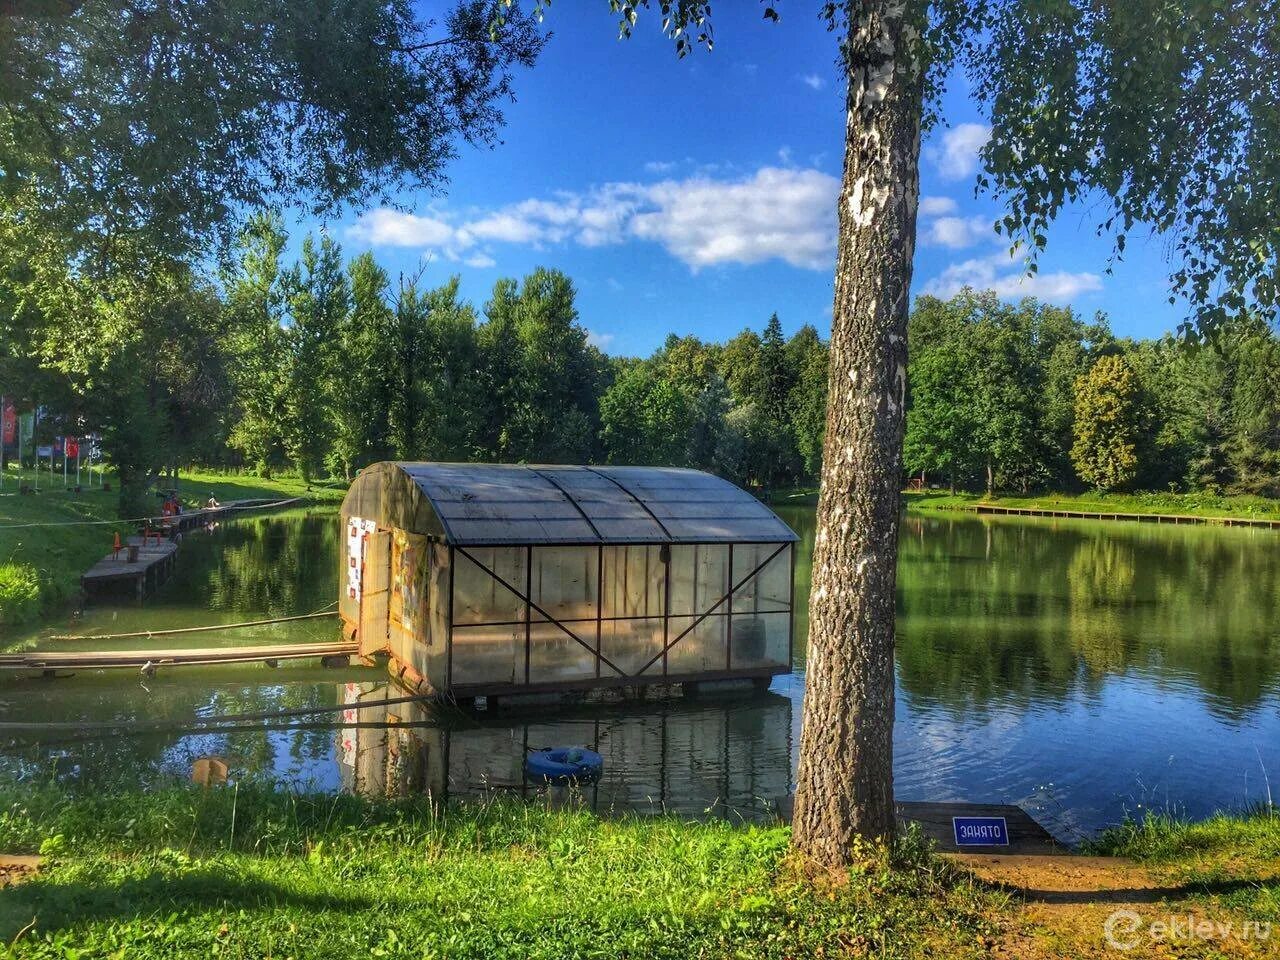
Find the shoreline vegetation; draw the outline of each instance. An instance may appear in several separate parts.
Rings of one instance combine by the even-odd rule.
[[[123,538],[137,533],[136,526],[118,518],[119,497],[113,472],[106,472],[109,489],[84,484],[80,494],[62,486],[60,476],[51,483],[42,475],[39,494],[18,495],[20,482],[31,483],[35,472],[6,469],[0,495],[0,645],[4,645],[13,629],[58,612],[78,591],[80,575],[111,549],[115,531]],[[300,498],[309,503],[340,503],[346,485],[339,482],[306,482],[295,476],[264,477],[215,469],[194,469],[180,473],[177,488],[185,510],[203,506],[211,494],[222,503],[237,499]],[[154,499],[147,512],[159,516],[160,499]],[[168,487],[164,478],[156,483],[156,491]]]
[[[1093,491],[1082,493],[1049,492],[1031,495],[986,494],[958,491],[954,493],[944,490],[904,490],[901,495],[907,512],[976,512],[979,505],[1052,511],[1057,510],[1110,514],[1137,514],[1162,517],[1193,516],[1208,519],[1245,519],[1280,520],[1280,499],[1249,495],[1219,495],[1203,492],[1160,492],[1110,493]],[[775,507],[816,505],[818,488],[809,486],[772,491],[762,496],[764,500]]]
[[[1089,492],[1080,494],[1050,493],[1035,495],[994,495],[939,491],[905,491],[903,495],[908,510],[921,512],[938,511],[974,511],[980,505],[1052,511],[1057,510],[1114,514],[1139,514],[1148,516],[1250,519],[1280,519],[1280,500],[1252,495],[1217,495],[1203,492],[1185,493],[1160,492],[1116,493]]]
[[[969,874],[964,862],[930,852],[918,833],[908,830],[891,851],[863,848],[847,875],[814,877],[788,856],[789,827],[628,815],[605,819],[580,809],[508,801],[437,806],[424,796],[400,799],[297,793],[244,782],[216,787],[115,787],[79,792],[52,785],[0,785],[0,853],[40,855],[42,864],[0,894],[0,931],[13,957],[166,956],[213,952],[222,956],[393,957],[781,957],[849,955],[975,957],[997,955],[1068,957],[1101,950],[1101,929],[1091,914],[1128,903],[1102,892],[1045,917],[1030,890]],[[1113,868],[1163,884],[1160,902],[1133,905],[1154,915],[1188,912],[1222,921],[1280,921],[1276,859],[1280,854],[1280,815],[1261,810],[1191,824],[1161,816],[1108,830],[1085,852],[1126,857]]]

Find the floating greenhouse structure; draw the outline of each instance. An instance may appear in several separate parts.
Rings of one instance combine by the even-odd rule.
[[[344,530],[339,608],[345,635],[357,639],[362,656],[388,655],[391,672],[415,690],[459,698],[748,678],[762,682],[791,669],[794,533],[770,509],[733,484],[700,471],[670,468],[414,463],[379,463],[360,473],[341,506]]]

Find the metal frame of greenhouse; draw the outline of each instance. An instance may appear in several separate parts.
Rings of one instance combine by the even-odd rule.
[[[346,634],[357,639],[363,656],[389,655],[391,672],[417,690],[463,697],[749,678],[762,681],[791,669],[795,533],[761,502],[732,484],[703,472],[670,468],[381,463],[361,472],[343,501],[345,583],[338,603]]]

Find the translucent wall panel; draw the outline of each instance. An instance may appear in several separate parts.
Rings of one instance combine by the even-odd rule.
[[[769,666],[789,666],[790,626],[790,613],[767,613],[763,614],[737,614],[732,617],[731,664],[732,669],[746,669]]]
[[[757,574],[746,581],[734,594],[733,609],[734,613],[753,612],[773,612],[789,610],[791,597],[791,545],[781,545],[782,549]],[[739,544],[733,546],[733,581],[739,583],[779,548],[780,544]]]
[[[427,574],[428,578],[426,621],[427,627],[423,641],[416,649],[412,665],[436,687],[442,689],[447,683],[447,654],[449,587],[449,551],[442,543],[430,544],[430,560]]]
[[[671,639],[684,634],[668,651],[668,673],[673,675],[725,671],[727,663],[726,645],[728,616],[712,614],[690,629],[698,619],[694,617],[672,617],[669,629]]]
[[[729,589],[728,575],[729,545],[717,544],[713,545],[676,545],[671,548],[671,615],[700,614],[710,609]],[[716,610],[727,614],[727,603]]]
[[[428,572],[430,564],[430,546],[425,536],[394,530],[392,536],[389,646],[393,654],[403,661],[412,662],[414,646],[424,640],[428,630],[426,619],[428,614]]]
[[[661,652],[663,645],[663,620],[659,617],[652,618],[604,621],[602,625],[601,653],[626,674],[635,674],[652,658]],[[661,658],[655,663],[646,669],[645,673],[660,673],[662,668]],[[603,665],[602,676],[614,676],[608,665]]]
[[[551,683],[591,679],[595,677],[596,658],[594,654],[595,622],[565,624],[565,628],[581,638],[588,646],[578,643],[556,624],[535,617],[530,626],[530,683]]]
[[[523,547],[467,548],[466,554],[460,549],[455,550],[455,559],[453,621],[455,625],[466,624],[523,622],[525,618],[524,604],[515,591],[523,593],[526,587],[526,561],[527,549]],[[489,571],[506,581],[514,591],[494,577]]]
[[[531,598],[536,607],[540,608],[552,619],[560,620],[595,619],[598,596],[598,569],[600,562],[599,548],[592,545],[580,547],[533,547],[532,554]],[[591,632],[591,639],[594,644],[594,626]]]
[[[455,626],[452,635],[452,685],[483,684],[505,684],[524,683],[525,626],[521,624],[482,626]]]
[[[665,565],[661,559],[661,547],[654,545],[636,545],[632,546],[605,546],[603,561],[604,569],[603,612],[604,618],[629,617],[661,617],[665,610]]]

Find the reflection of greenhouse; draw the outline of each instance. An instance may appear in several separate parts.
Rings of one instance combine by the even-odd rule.
[[[344,701],[363,705],[348,714],[354,724],[339,730],[339,760],[343,790],[369,795],[403,796],[427,792],[437,798],[478,798],[503,792],[527,796],[546,789],[525,780],[522,763],[527,750],[554,744],[584,745],[599,751],[606,761],[600,782],[584,789],[585,800],[598,810],[664,811],[697,816],[708,810],[724,815],[763,819],[790,790],[792,701],[774,694],[722,700],[670,700],[580,707],[550,715],[461,714],[422,702],[380,704],[403,694],[390,684],[350,683],[343,690]]]
[[[654,468],[382,463],[361,472],[341,508],[346,534],[339,610],[347,633],[358,637],[362,654],[388,653],[393,672],[418,689],[465,696],[739,678],[765,679],[790,670],[793,532],[759,501],[727,482],[698,471]]]

